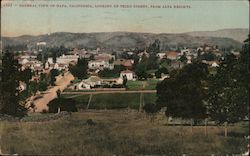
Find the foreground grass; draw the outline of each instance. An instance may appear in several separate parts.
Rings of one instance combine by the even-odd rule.
[[[208,136],[204,136],[204,127],[200,126],[194,127],[192,135],[189,126],[166,126],[165,120],[157,120],[153,123],[143,115],[138,113],[114,110],[110,111],[98,111],[78,113],[73,113],[71,117],[48,122],[0,122],[0,146],[3,153],[11,154],[15,153],[37,155],[41,154],[88,155],[164,155],[178,155],[183,153],[193,155],[218,154],[218,155],[235,153],[238,154],[246,150],[247,141],[242,137],[248,133],[248,127],[241,124],[229,127],[229,135],[226,139],[223,135],[223,127],[212,126],[208,127]],[[87,119],[92,119],[96,124],[92,126],[86,124]]]

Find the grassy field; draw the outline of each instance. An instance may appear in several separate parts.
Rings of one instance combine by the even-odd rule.
[[[89,109],[115,109],[126,108],[139,109],[140,99],[140,93],[121,94],[117,93],[118,94],[104,94],[92,95],[92,98],[89,107]],[[67,95],[62,95],[63,98],[73,98],[77,103],[77,107],[80,108],[85,109],[88,103],[90,96],[91,95],[69,95],[65,94]],[[144,101],[150,103],[155,103],[156,99],[156,94],[154,93],[144,93]]]
[[[157,120],[153,123],[143,114],[132,112],[112,110],[104,111],[97,111],[77,113],[73,113],[70,117],[48,122],[0,122],[0,148],[3,153],[8,154],[12,154],[16,153],[21,155],[28,154],[32,155],[47,154],[80,155],[94,155],[98,156],[113,155],[176,155],[184,154],[193,155],[207,155],[215,154],[219,155],[232,154],[239,154],[246,151],[247,141],[242,137],[248,134],[248,125],[241,124],[233,126],[229,126],[229,137],[223,137],[223,127],[211,126],[208,127],[208,136],[204,136],[204,127],[200,126],[195,126],[192,134],[189,126],[166,126],[166,119],[159,116]],[[91,126],[86,124],[87,119],[92,119],[95,124]]]
[[[129,81],[127,82],[127,86],[128,90],[155,90],[156,88],[156,86],[159,81],[160,80],[154,79],[149,79],[146,81],[138,81],[140,80],[134,81]]]

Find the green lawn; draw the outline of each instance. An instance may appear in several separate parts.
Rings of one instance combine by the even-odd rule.
[[[102,94],[92,95],[92,98],[90,104],[89,109],[113,109],[126,108],[139,109],[140,99],[140,93],[136,93],[122,94],[117,93],[115,94]],[[65,98],[73,98],[77,103],[77,107],[82,109],[86,108],[87,105],[90,97],[90,95],[68,95],[63,94],[62,97]],[[156,99],[156,94],[154,93],[144,93],[144,99],[145,103],[155,103]]]
[[[156,88],[156,86],[159,81],[158,79],[149,79],[146,81],[138,81],[140,80],[133,81],[129,81],[127,82],[127,86],[128,90],[155,90]]]

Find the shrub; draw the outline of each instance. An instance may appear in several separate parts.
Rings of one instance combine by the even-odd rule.
[[[73,112],[77,112],[76,104],[75,100],[71,99],[68,99],[58,98],[53,100],[48,104],[49,110],[49,112],[52,113],[56,113],[58,112],[58,108],[60,108],[61,111]]]

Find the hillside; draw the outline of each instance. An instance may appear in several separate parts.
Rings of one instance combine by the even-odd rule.
[[[10,45],[27,44],[30,46],[35,46],[37,42],[47,42],[47,46],[51,47],[52,46],[59,46],[63,45],[67,47],[95,48],[98,47],[117,49],[129,48],[133,48],[137,47],[139,48],[143,48],[154,42],[154,40],[159,39],[161,43],[161,49],[165,50],[169,47],[184,46],[188,47],[199,46],[204,44],[208,44],[217,45],[222,48],[227,48],[232,46],[239,48],[241,47],[241,42],[228,38],[204,36],[197,36],[186,34],[161,34],[145,33],[123,32],[114,32],[92,33],[77,33],[59,32],[57,33],[53,33],[49,35],[29,36],[28,35],[17,37],[3,37],[3,46]]]
[[[249,33],[249,29],[221,29],[223,30],[211,31],[198,31],[186,33],[187,34],[193,36],[204,36],[215,37],[219,37],[230,38],[240,42],[243,42],[247,37]]]

